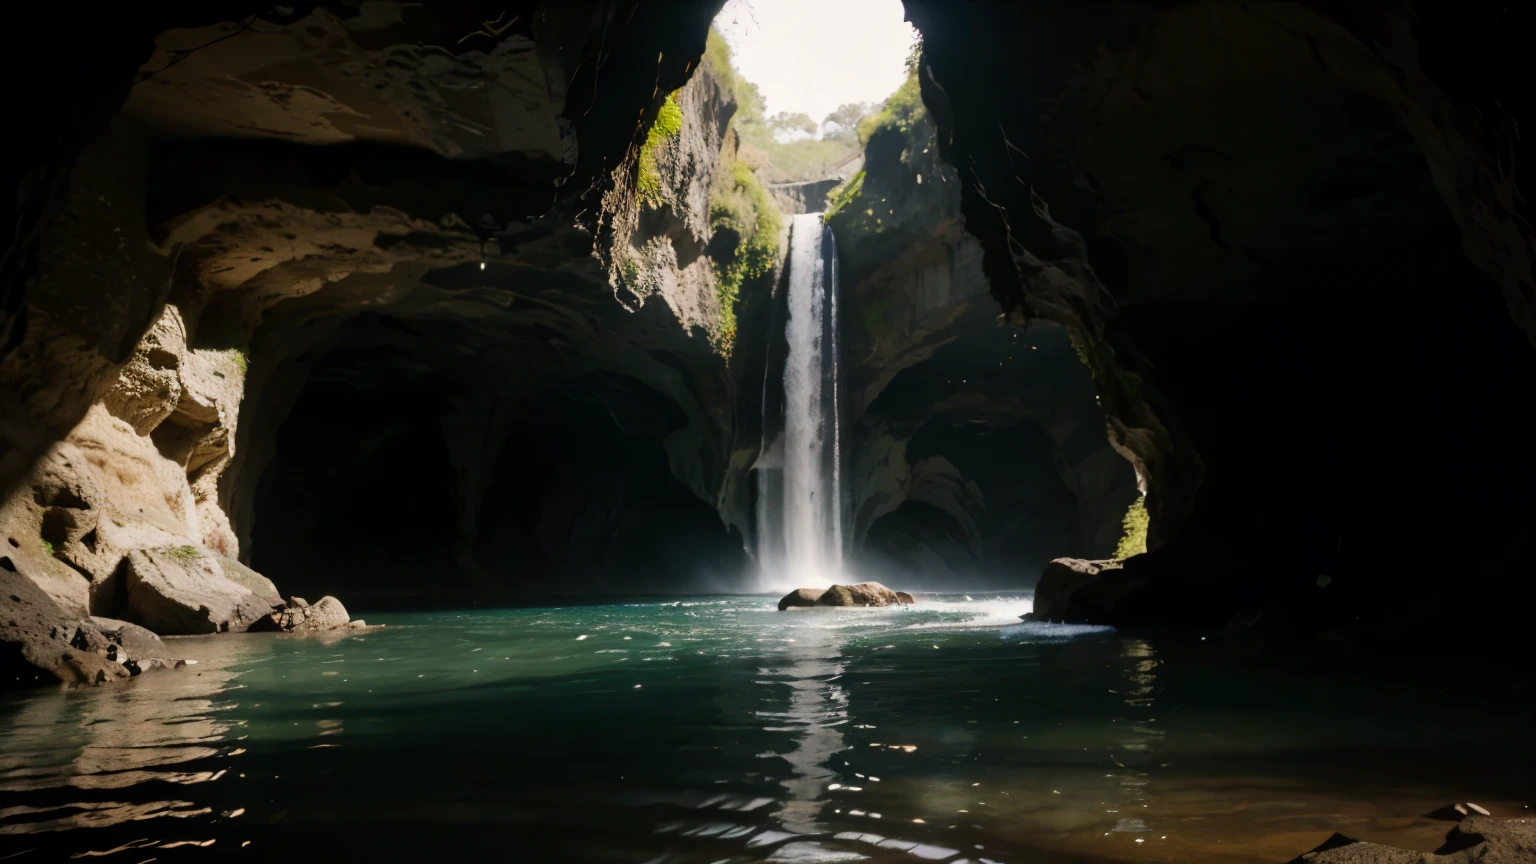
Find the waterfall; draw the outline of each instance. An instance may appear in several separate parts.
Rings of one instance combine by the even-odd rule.
[[[787,590],[797,587],[825,587],[839,580],[843,548],[843,503],[839,401],[838,279],[835,240],[818,213],[794,216],[791,231],[784,339],[787,346],[783,370],[782,429],[770,436],[769,388],[765,386],[764,409],[765,444],[758,462],[758,558],[768,590]]]

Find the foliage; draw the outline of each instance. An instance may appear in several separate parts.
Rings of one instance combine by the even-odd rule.
[[[164,551],[172,557],[180,559],[193,559],[199,557],[199,552],[196,547],[189,545],[179,545],[166,547]]]
[[[824,218],[828,220],[848,207],[859,197],[866,174],[862,168],[848,180],[833,189],[829,194],[829,202]]]
[[[923,48],[923,44],[921,34],[918,34],[909,48],[909,52],[907,57],[904,62],[904,67],[909,76],[915,76],[918,71],[921,59]]]
[[[721,311],[720,343],[729,351],[736,332],[736,306],[743,283],[770,273],[778,258],[782,216],[771,196],[758,180],[750,165],[738,159],[723,158],[719,177],[711,190],[710,223],[712,235],[726,230],[733,232],[741,239],[730,252],[714,261],[717,295]]]
[[[1150,521],[1145,504],[1145,495],[1141,495],[1129,508],[1122,519],[1123,535],[1113,555],[1115,559],[1124,559],[1147,552],[1147,540]]]
[[[244,352],[238,349],[228,349],[227,353],[234,364],[242,380],[244,380],[248,372],[248,361]]]
[[[639,168],[636,186],[641,196],[652,201],[659,200],[662,186],[657,161],[660,149],[666,141],[677,136],[681,131],[683,117],[681,108],[677,100],[677,95],[674,91],[666,97],[640,151]]]
[[[894,129],[902,133],[908,132],[914,123],[925,114],[917,75],[914,69],[903,84],[885,101],[880,110],[860,121],[857,130],[860,143],[867,144],[871,136],[884,129]]]
[[[731,121],[745,149],[756,158],[763,182],[776,182],[819,179],[828,175],[837,166],[858,152],[857,142],[850,137],[822,139],[806,138],[780,142],[774,134],[794,127],[777,127],[766,115],[765,101],[755,84],[744,79],[732,68],[730,50],[724,38],[712,28],[706,41],[705,62],[717,79],[736,99],[737,109]],[[802,124],[798,129],[815,134],[815,124],[806,114],[793,115],[781,113],[773,116],[786,124],[791,118],[810,123],[809,128]]]
[[[40,538],[40,541],[43,548],[47,555],[51,557],[55,555],[55,548],[52,542],[46,539]]]
[[[814,136],[818,130],[818,126],[810,116],[802,112],[793,113],[779,112],[768,118],[768,123],[775,136],[775,140],[782,138],[788,138],[798,132]]]
[[[827,139],[851,142],[857,140],[857,126],[863,119],[875,113],[877,107],[870,103],[844,103],[826,116],[823,121],[823,134]]]

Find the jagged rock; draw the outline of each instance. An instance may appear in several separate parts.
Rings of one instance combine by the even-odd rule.
[[[279,629],[291,632],[314,632],[340,629],[348,627],[350,622],[347,611],[341,602],[332,596],[325,596],[312,605],[292,606],[271,616]]]
[[[128,555],[125,585],[128,611],[135,620],[159,633],[173,635],[225,632],[242,632],[271,612],[270,606],[249,589],[228,579],[213,557],[202,555],[183,556],[167,550],[137,550]]]
[[[1292,860],[1289,864],[1522,864],[1536,859],[1536,819],[1525,818],[1511,819],[1476,816],[1463,820],[1450,832],[1441,853],[1424,853],[1360,841],[1336,834],[1318,847]]]
[[[851,585],[832,585],[816,599],[816,606],[861,607],[880,607],[899,604],[896,593],[878,582],[863,582]]]
[[[90,620],[108,639],[122,647],[130,658],[165,658],[168,654],[167,647],[157,634],[141,626],[125,621],[97,616],[93,616]]]
[[[249,590],[270,607],[275,607],[283,604],[281,596],[273,582],[261,574],[233,559],[215,553],[212,557],[227,578]]]
[[[779,612],[792,608],[805,608],[814,607],[821,596],[825,593],[825,589],[801,588],[793,591],[783,597],[778,604]]]
[[[126,677],[129,673],[121,664],[108,660],[104,652],[73,647],[70,640],[89,645],[105,643],[105,639],[93,624],[74,620],[8,557],[11,567],[0,566],[0,602],[5,610],[0,616],[0,691],[60,681],[72,685],[103,683]]]

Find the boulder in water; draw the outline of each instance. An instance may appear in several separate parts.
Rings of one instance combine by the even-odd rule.
[[[877,582],[863,582],[851,585],[832,585],[816,600],[815,605],[820,606],[855,607],[880,607],[900,604],[897,593]]]
[[[801,588],[793,591],[783,597],[778,604],[778,611],[784,611],[791,608],[807,608],[814,607],[821,596],[825,593],[825,589]]]
[[[1139,581],[1126,575],[1119,560],[1091,560],[1058,558],[1048,564],[1035,590],[1033,612],[1021,617],[1027,620],[1069,623],[1110,624],[1114,604],[1124,590]]]
[[[313,604],[303,606],[291,605],[286,609],[272,614],[272,620],[279,629],[291,632],[315,632],[336,630],[349,627],[349,615],[341,602],[332,596],[325,596]]]
[[[270,612],[270,606],[247,587],[229,579],[211,556],[181,551],[192,547],[179,548],[134,550],[126,558],[126,586],[128,613],[138,623],[157,633],[172,635],[200,634],[222,632],[243,632]]]
[[[915,605],[915,600],[912,595],[906,592],[896,591],[895,594],[898,601],[899,602],[904,605]]]

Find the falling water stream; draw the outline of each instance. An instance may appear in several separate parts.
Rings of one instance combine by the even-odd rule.
[[[843,516],[840,456],[838,317],[838,277],[835,238],[818,213],[794,216],[791,231],[784,335],[787,346],[783,371],[783,424],[777,435],[765,434],[765,445],[758,466],[758,556],[769,588],[824,586],[838,580],[843,552]],[[765,429],[773,428],[765,415]]]

